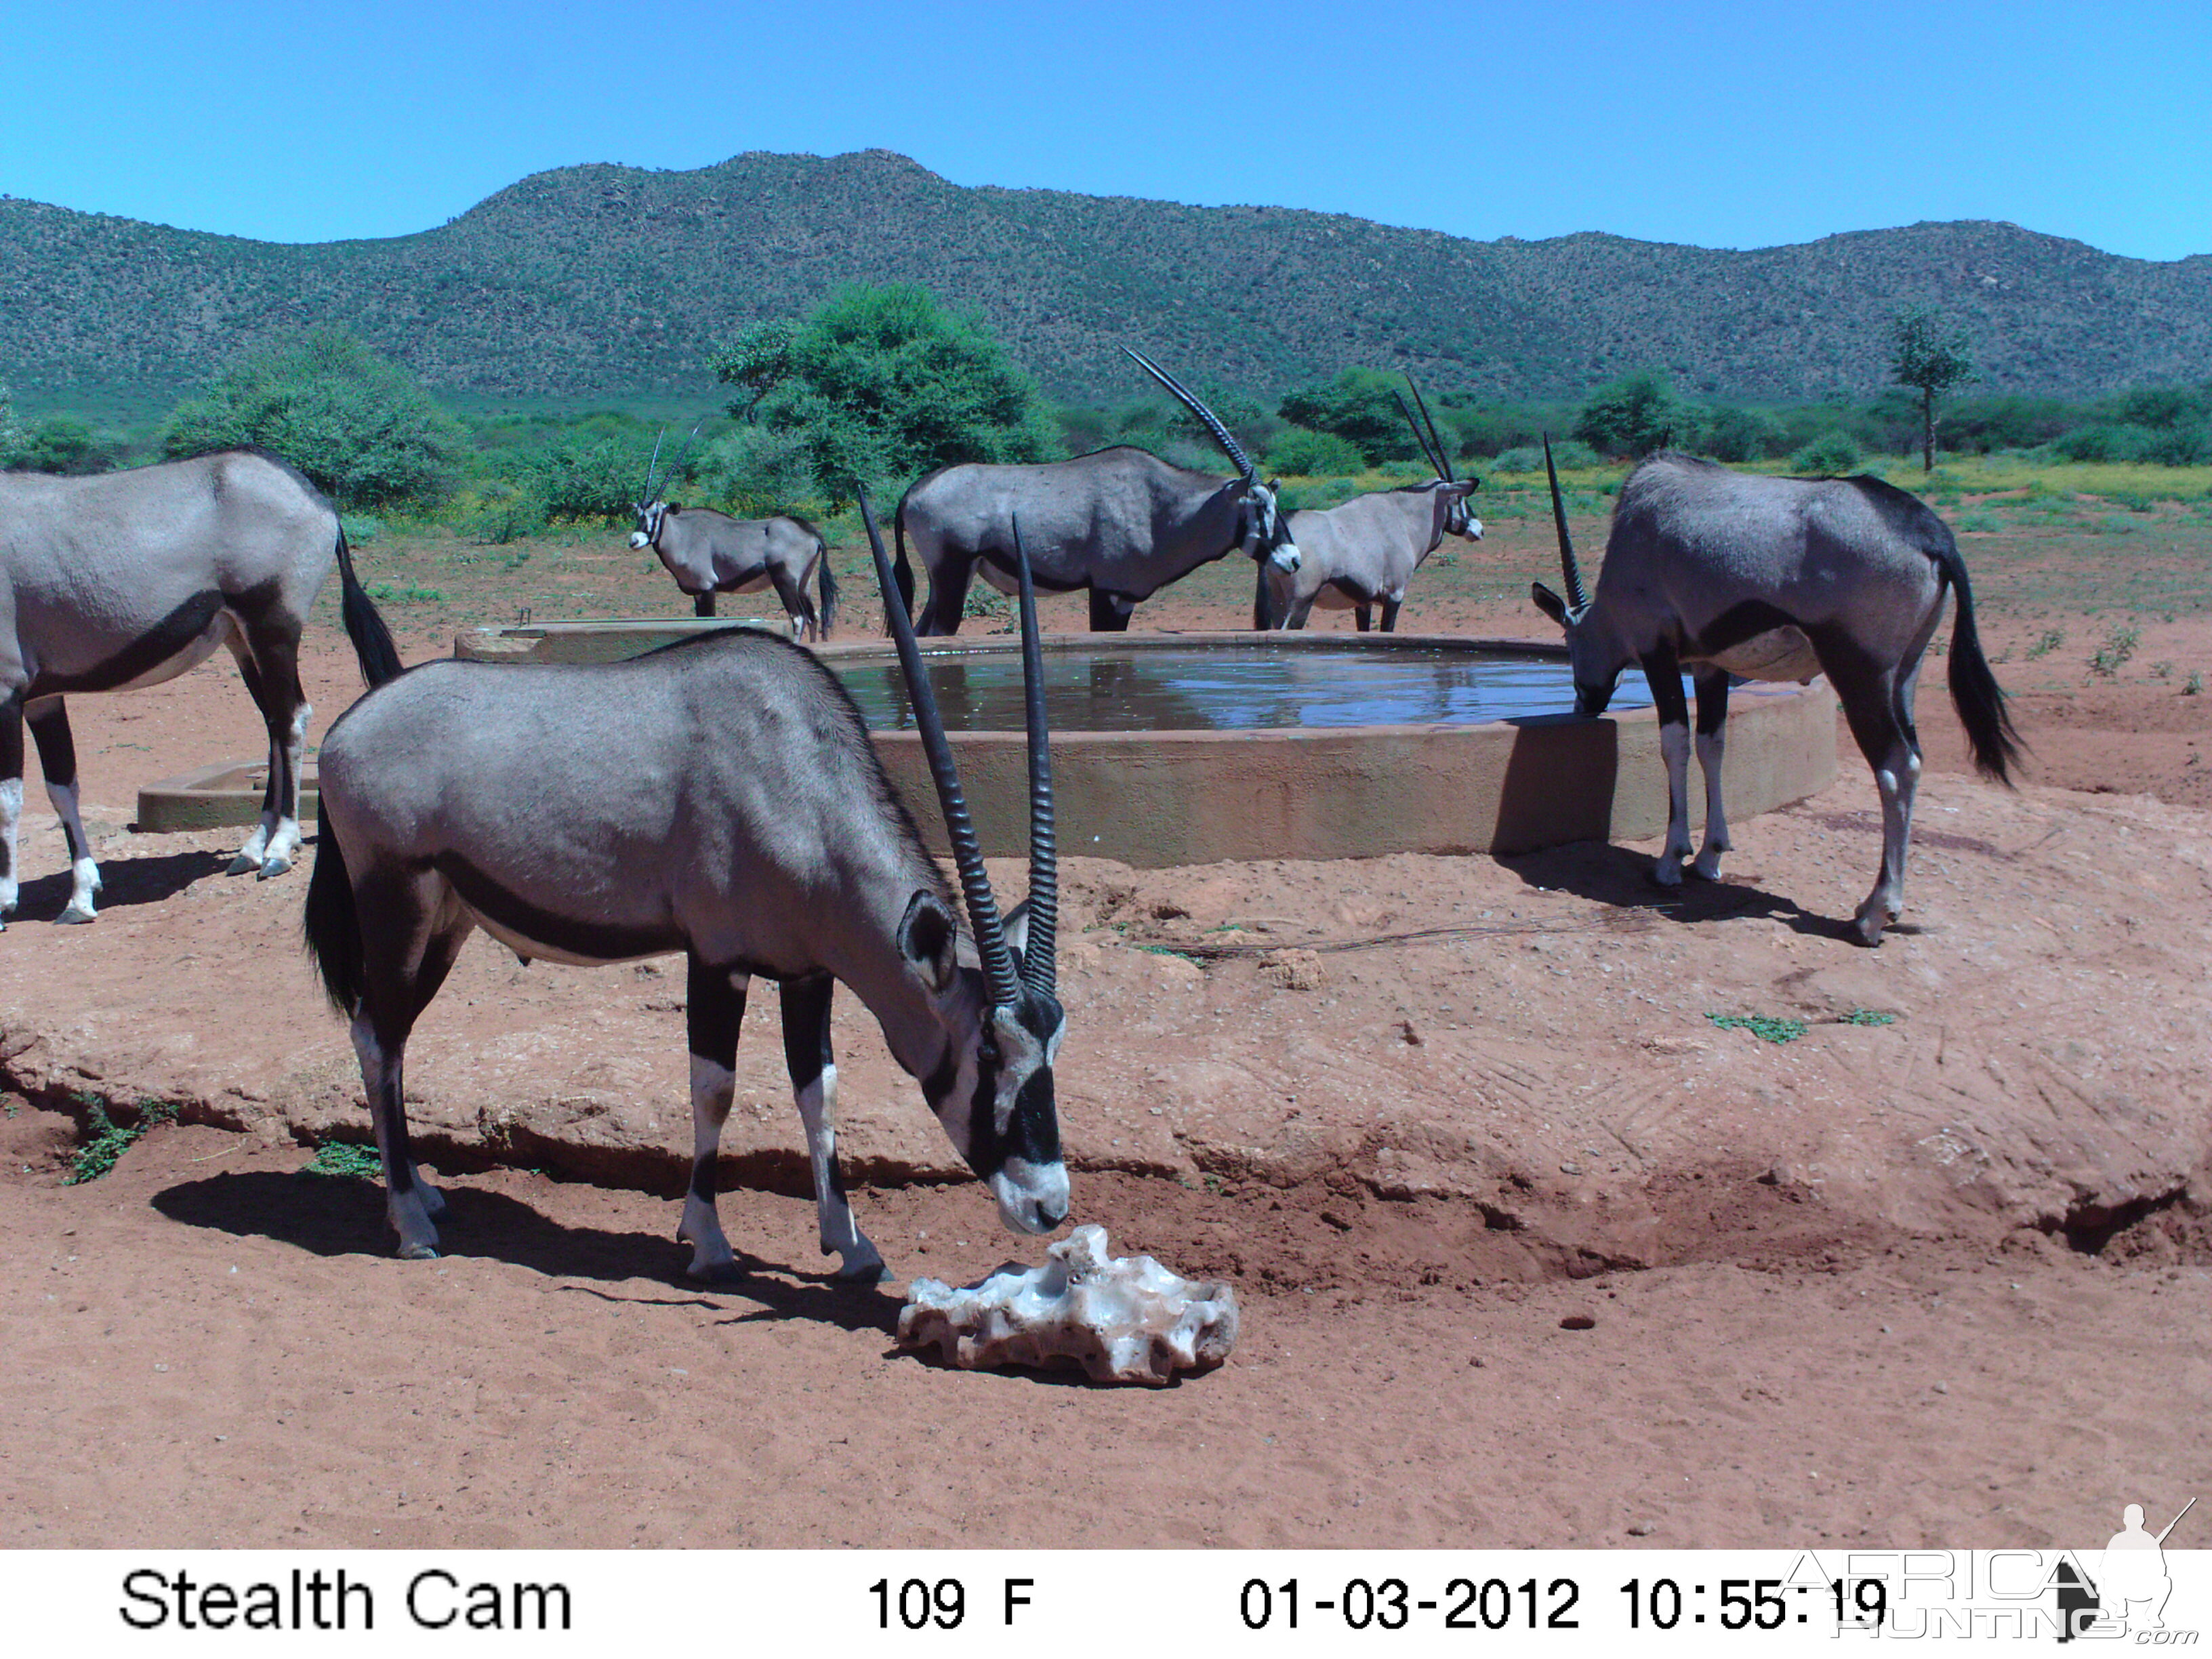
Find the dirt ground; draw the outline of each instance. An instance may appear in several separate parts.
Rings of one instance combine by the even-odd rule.
[[[258,749],[257,722],[228,667],[74,708],[88,817],[111,886],[94,928],[50,927],[67,893],[52,819],[26,812],[24,908],[0,941],[0,1223],[10,1269],[0,1294],[0,1546],[1348,1546],[2091,1545],[2125,1501],[2166,1514],[2212,1480],[2199,1404],[2212,1395],[2211,792],[2202,763],[2212,697],[2185,689],[2212,660],[2203,547],[2128,543],[2129,571],[2174,578],[2124,613],[2082,600],[2100,547],[2021,534],[1967,537],[1991,648],[2036,759],[2019,795],[1971,778],[1932,664],[1921,715],[1929,757],[1906,921],[1874,953],[1839,936],[1879,847],[1873,786],[1856,759],[1814,799],[1741,825],[1727,884],[1667,897],[1647,882],[1651,845],[1491,859],[1279,862],[1144,872],[1072,860],[1061,1093],[1079,1214],[1181,1272],[1237,1282],[1246,1335],[1223,1370],[1159,1392],[945,1370],[898,1353],[890,1336],[904,1286],[838,1288],[817,1255],[769,1006],[749,1020],[723,1213],[745,1273],[708,1288],[683,1279],[667,1158],[624,1159],[501,1104],[546,1095],[684,1145],[681,1010],[650,975],[520,968],[473,942],[413,1050],[410,1090],[453,1197],[444,1261],[394,1262],[372,1183],[300,1173],[322,1133],[362,1134],[357,1078],[295,945],[301,881],[227,881],[221,836],[140,836],[127,828],[139,785]],[[897,1273],[968,1279],[1036,1245],[1003,1234],[864,1021],[847,1009],[837,1030],[858,1210]],[[1509,520],[1416,592],[1409,629],[1538,634],[1524,583],[1546,569],[1539,525]],[[460,572],[404,546],[363,555],[451,602],[392,610],[410,657],[449,647],[453,610],[503,618],[511,566]],[[1242,573],[1213,570],[1139,611],[1139,627],[1235,627],[1249,605]],[[187,1103],[91,1182],[64,1184],[95,1101],[123,1121],[153,1101]],[[672,588],[586,548],[608,572],[596,608],[681,615]],[[319,731],[356,692],[331,627],[306,665]],[[1808,1030],[1784,1047],[1711,1024],[1711,1012],[1797,1018]]]

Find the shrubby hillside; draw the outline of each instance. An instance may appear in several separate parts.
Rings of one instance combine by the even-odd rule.
[[[754,153],[690,173],[583,165],[528,177],[441,228],[403,238],[289,246],[192,232],[0,198],[0,359],[21,398],[173,399],[240,349],[307,325],[341,323],[447,396],[570,401],[708,395],[709,347],[749,323],[803,313],[844,282],[914,282],[976,312],[1051,394],[1071,401],[1120,401],[1145,388],[1116,346],[1135,341],[1204,384],[1271,398],[1352,365],[1412,369],[1438,391],[1463,398],[1561,397],[1633,368],[1660,368],[1692,396],[1771,400],[1870,394],[1886,381],[1887,324],[1904,304],[1924,301],[1958,316],[1973,333],[1984,391],[2085,396],[2142,384],[2200,380],[2212,355],[2212,257],[2149,264],[1997,222],[1929,223],[1741,252],[1648,243],[1593,233],[1537,242],[1479,242],[1319,213],[956,186],[902,156],[875,150],[827,159]]]

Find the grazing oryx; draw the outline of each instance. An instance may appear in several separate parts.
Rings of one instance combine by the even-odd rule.
[[[696,616],[709,618],[716,614],[715,593],[756,592],[773,585],[789,617],[793,637],[826,641],[833,623],[837,589],[821,532],[805,519],[785,515],[762,520],[738,520],[718,512],[653,501],[640,509],[631,547],[653,550],[684,592],[694,597]],[[818,568],[821,599],[819,613],[805,591],[807,581]]]
[[[1134,605],[1192,570],[1236,550],[1291,573],[1297,568],[1300,555],[1271,484],[1260,482],[1253,461],[1211,410],[1149,358],[1123,349],[1201,420],[1241,475],[1231,481],[1182,468],[1136,447],[1117,446],[1063,462],[1036,465],[960,464],[927,474],[905,493],[896,515],[897,587],[910,607],[914,584],[906,550],[909,536],[929,576],[929,594],[917,624],[922,635],[951,635],[958,629],[970,575],[977,570],[1001,592],[1015,589],[1010,525],[1018,515],[1025,526],[1036,587],[1051,592],[1090,590],[1090,627],[1095,631],[1125,631]]]
[[[177,677],[227,644],[268,729],[270,760],[261,819],[229,868],[267,878],[289,870],[300,839],[298,793],[304,734],[311,713],[299,683],[296,658],[305,621],[335,562],[343,576],[343,617],[364,659],[397,668],[392,639],[358,584],[337,514],[321,493],[290,465],[259,449],[236,449],[116,473],[82,477],[0,473],[0,917],[17,906],[17,839],[24,769],[23,726],[27,720],[72,860],[72,894],[59,921],[90,922],[100,883],[82,823],[65,694],[143,688]]]
[[[1670,825],[1654,875],[1663,884],[1678,884],[1689,848],[1687,787],[1689,732],[1680,670],[1688,665],[1696,678],[1698,756],[1706,786],[1706,836],[1691,871],[1711,880],[1729,844],[1721,796],[1723,730],[1730,677],[1775,681],[1828,675],[1855,738],[1873,769],[1883,806],[1884,844],[1880,878],[1855,915],[1858,938],[1869,945],[1901,912],[1904,870],[1920,758],[1913,701],[1922,656],[1941,619],[1947,590],[1956,590],[1956,617],[1948,659],[1950,690],[1979,770],[2004,782],[2021,750],[2001,690],[1979,647],[1966,571],[1948,527],[1919,500],[1876,477],[1784,478],[1741,473],[1682,454],[1659,453],[1639,464],[1621,487],[1595,601],[1585,596],[1547,441],[1547,457],[1567,596],[1534,585],[1534,603],[1565,629],[1580,713],[1602,713],[1621,671],[1632,661],[1643,665],[1657,708],[1670,787]]]
[[[833,623],[837,589],[820,531],[805,520],[787,515],[744,521],[707,508],[686,509],[656,497],[654,478],[659,445],[658,438],[640,500],[633,504],[635,520],[630,547],[653,550],[684,593],[694,598],[696,617],[713,617],[717,592],[751,592],[773,585],[789,617],[792,636],[826,641]],[[822,608],[817,614],[805,592],[806,582],[818,564]]]
[[[427,664],[373,690],[335,724],[321,751],[322,829],[307,903],[306,936],[333,1004],[349,1018],[387,1182],[387,1212],[404,1258],[434,1256],[441,1199],[416,1173],[405,1131],[402,1069],[408,1034],[477,926],[525,957],[594,965],[680,951],[686,957],[695,1160],[678,1237],[694,1245],[690,1272],[713,1275],[733,1261],[714,1205],[717,1156],[750,975],[780,982],[785,1053],[811,1158],[823,1251],[840,1253],[844,1277],[874,1279],[883,1259],[854,1220],[835,1160],[831,992],[842,980],[877,1017],[890,1049],[1015,1231],[1048,1232],[1068,1213],[1051,1068],[1066,1024],[1055,992],[1056,865],[1048,754],[1033,589],[1022,595],[1031,805],[1031,891],[1002,921],[911,631],[900,614],[899,648],[965,894],[977,957],[963,959],[949,889],[881,768],[861,716],[836,678],[805,649],[761,632],[725,630],[611,665]],[[887,605],[896,612],[889,562],[871,515],[867,526]]]
[[[1425,434],[1401,397],[1400,404],[1437,477],[1426,483],[1364,495],[1330,509],[1292,511],[1289,524],[1301,556],[1297,571],[1287,574],[1267,564],[1259,568],[1255,596],[1254,628],[1303,629],[1316,604],[1326,609],[1354,608],[1358,631],[1370,631],[1372,605],[1382,603],[1382,632],[1393,632],[1411,575],[1448,534],[1479,540],[1484,529],[1466,500],[1481,481],[1457,481],[1431,419]],[[1424,420],[1429,419],[1424,399],[1413,386]]]

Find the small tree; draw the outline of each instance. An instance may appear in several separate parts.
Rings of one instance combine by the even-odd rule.
[[[927,289],[912,283],[842,288],[790,331],[781,368],[769,357],[773,336],[757,327],[714,356],[715,372],[728,383],[760,390],[751,405],[771,432],[800,436],[818,489],[835,509],[850,501],[853,480],[886,486],[939,466],[970,461],[1012,462],[1043,460],[1058,451],[1049,418],[1033,381],[1014,367],[978,317],[945,311]]]
[[[1355,368],[1344,370],[1328,384],[1291,392],[1278,405],[1282,418],[1292,425],[1340,436],[1355,446],[1368,464],[1416,458],[1420,451],[1398,400],[1406,394],[1402,379],[1376,370]]]
[[[259,445],[283,457],[347,507],[434,505],[452,493],[467,441],[458,421],[438,407],[413,377],[343,328],[327,325],[246,354],[216,376],[198,398],[178,405],[161,439],[164,454],[182,457],[238,445]]]
[[[1639,457],[1672,444],[1690,441],[1698,423],[1698,411],[1676,398],[1664,373],[1645,368],[1595,389],[1585,402],[1572,428],[1574,435],[1604,453]]]
[[[709,366],[722,382],[738,386],[745,396],[743,402],[732,401],[728,406],[729,413],[750,422],[763,400],[790,375],[793,328],[787,321],[772,320],[753,325],[710,353]]]
[[[1977,378],[1964,326],[1954,325],[1931,307],[1917,304],[1906,307],[1893,321],[1893,381],[1921,392],[1924,473],[1932,474],[1936,424],[1934,414],[1936,398]]]

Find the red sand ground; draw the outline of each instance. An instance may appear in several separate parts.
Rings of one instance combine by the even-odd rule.
[[[453,1176],[448,1258],[421,1267],[388,1260],[379,1194],[366,1182],[298,1179],[303,1150],[270,1133],[156,1127],[97,1183],[61,1183],[76,1127],[61,1111],[15,1101],[0,1127],[0,1235],[9,1241],[0,1323],[10,1409],[0,1417],[0,1546],[914,1546],[2087,1545],[2127,1500],[2166,1514],[2212,1482],[2200,1403],[2212,1395],[2206,1164],[2182,1192],[2057,1237],[1961,1205],[1892,1220],[1786,1170],[1738,1168],[1720,1115],[1637,1174],[1647,1215],[1642,1270],[1617,1269],[1507,1229],[1465,1197],[1384,1198],[1343,1164],[1267,1163],[1193,1182],[1091,1169],[1078,1175],[1082,1214],[1186,1274],[1235,1277],[1246,1302],[1245,1341],[1223,1370],[1160,1393],[943,1370],[896,1353],[889,1336],[902,1285],[852,1291],[822,1277],[806,1200],[732,1193],[722,1211],[748,1277],[710,1290],[683,1282],[669,1199],[505,1169]],[[2018,805],[1960,775],[1961,742],[1931,678],[1922,711],[1932,768],[1905,933],[1870,957],[1765,903],[1656,917],[1633,908],[1635,850],[1578,849],[1528,861],[1414,860],[1149,872],[1116,893],[1110,868],[1078,872],[1090,924],[1119,907],[1163,930],[1226,914],[1379,932],[1465,920],[1453,908],[1514,890],[1586,941],[1559,966],[1516,939],[1475,940],[1450,960],[1372,950],[1308,994],[1261,984],[1249,963],[1207,975],[1222,1049],[1253,1067],[1270,1045],[1356,1094],[1367,1054],[1407,1017],[1444,1066],[1496,1011],[1605,1071],[1608,1097],[1628,1103],[1680,1075],[1685,1049],[1647,1035],[1668,963],[1755,984],[1881,969],[1934,976],[1899,1043],[1931,1058],[1899,1085],[1905,1110],[1938,1090],[1944,1051],[2063,1040],[2122,1068],[2147,1115],[2204,1088],[2203,963],[2206,704],[2159,682],[2022,696],[2037,779]],[[151,975],[180,997],[204,984],[210,1029],[319,1019],[295,957],[264,1006],[244,962],[193,962],[212,906],[272,917],[300,893],[223,881],[204,853],[167,851],[98,930],[49,928],[63,890],[50,872],[0,944],[40,996],[120,1005]],[[170,685],[76,709],[85,792],[111,868],[132,861],[132,792],[196,763],[257,753],[258,728],[233,676],[210,666]],[[1844,917],[1871,878],[1873,786],[1855,761],[1816,802],[1742,826],[1736,872],[1818,916]],[[2002,995],[1981,937],[1997,906],[2059,915],[2072,871],[2134,860],[2150,875],[2094,872],[2119,907],[2078,963],[2106,976],[2044,1035]],[[1073,1012],[1065,1109],[1142,1127],[1163,1062],[1206,1063],[1152,992],[1125,988]],[[855,1200],[896,1272],[965,1279],[1036,1246],[1000,1233],[981,1191],[956,1184],[860,1192]],[[1996,868],[1964,843],[2035,813],[2070,850]],[[1535,633],[1530,617],[1466,603],[1408,608],[1408,627]],[[350,666],[325,635],[307,668],[320,729],[354,695]],[[2212,659],[2212,627],[2191,617],[2148,629],[2142,659]],[[1235,626],[1229,603],[1167,600],[1139,613],[1150,626]],[[1312,1096],[1212,1131],[1276,1147]],[[1822,1098],[1778,1081],[1756,1109],[1818,1119]],[[30,876],[59,869],[52,830],[27,842]],[[2157,797],[2104,818],[2078,790]],[[1780,1065],[1747,1036],[1713,1066]],[[2186,1019],[2172,1051],[2152,1060],[2163,1011]],[[1118,1045],[1101,1024],[1127,1018],[1158,1035]],[[1991,628],[2001,651],[2034,636],[2026,623]],[[1886,1178],[1875,1146],[1859,1199]],[[1865,1069],[1894,1062],[1869,1032]],[[1190,920],[1165,900],[1202,888]]]

